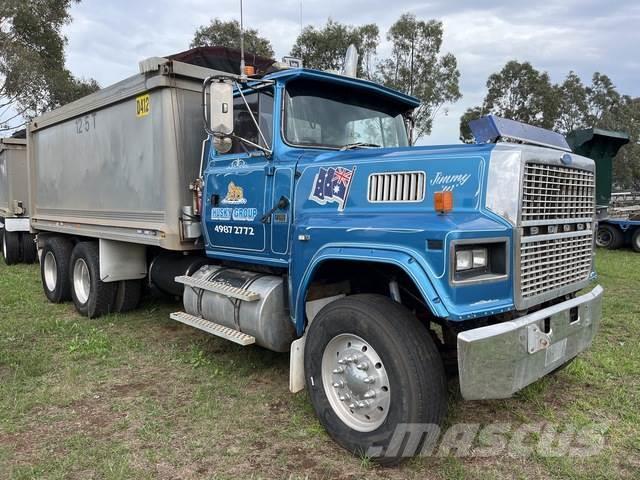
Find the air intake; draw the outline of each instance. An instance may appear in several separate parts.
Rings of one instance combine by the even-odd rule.
[[[386,172],[388,173],[371,174],[368,179],[368,201],[373,203],[392,202],[420,202],[424,200],[426,185],[425,187],[426,176],[425,172]]]

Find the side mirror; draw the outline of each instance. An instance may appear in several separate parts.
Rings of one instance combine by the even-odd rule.
[[[222,136],[233,134],[233,88],[232,84],[224,82],[213,82],[210,87],[210,126],[211,130],[214,134],[218,134]]]

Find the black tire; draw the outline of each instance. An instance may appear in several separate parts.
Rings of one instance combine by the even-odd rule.
[[[624,239],[621,231],[616,227],[612,225],[604,224],[598,227],[596,238],[596,245],[599,247],[606,248],[611,250],[620,248],[622,246]]]
[[[136,309],[140,302],[142,289],[142,285],[140,280],[125,280],[117,282],[117,286],[113,308],[113,313],[123,313]]]
[[[99,275],[99,248],[97,242],[80,242],[74,247],[69,265],[70,275],[71,294],[76,310],[81,314],[90,318],[97,318],[113,311],[113,305],[115,297],[117,282],[106,283],[101,281]],[[84,272],[86,281],[82,281]]]
[[[71,299],[69,276],[69,264],[73,247],[72,242],[66,238],[62,237],[50,237],[45,239],[42,251],[42,259],[40,265],[41,279],[45,295],[51,303],[61,303]]]
[[[2,240],[2,245],[3,257],[6,265],[12,265],[16,264],[20,262],[20,236],[19,232],[13,232],[5,231]]]
[[[415,424],[423,426],[441,426],[447,407],[447,390],[445,373],[440,355],[426,327],[403,306],[381,295],[364,294],[351,296],[332,302],[320,311],[308,329],[304,356],[306,381],[312,404],[320,421],[332,438],[341,446],[358,455],[367,455],[379,464],[390,465],[421,452],[425,439],[406,445],[390,445],[398,424]],[[388,391],[389,399],[387,413],[382,422],[371,431],[361,431],[350,426],[341,419],[332,406],[324,388],[331,389],[333,385],[323,385],[322,364],[326,346],[344,334],[356,335],[369,344],[383,364],[382,368],[388,376],[388,389],[380,388],[381,396]],[[378,366],[377,362],[371,371],[375,373]],[[354,394],[353,389],[346,392]]]
[[[632,240],[631,244],[634,251],[640,253],[640,227],[637,227],[635,231],[632,236]]]
[[[37,256],[37,250],[34,235],[27,232],[21,234],[22,256],[22,260],[24,263],[31,264],[36,262]]]

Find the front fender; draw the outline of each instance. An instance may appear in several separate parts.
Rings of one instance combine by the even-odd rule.
[[[447,317],[449,313],[434,288],[424,259],[410,249],[406,249],[393,245],[376,244],[355,246],[351,244],[344,244],[337,243],[325,245],[317,251],[305,268],[299,271],[293,270],[290,279],[290,287],[291,305],[294,305],[292,316],[298,334],[302,335],[305,328],[305,299],[307,290],[315,272],[322,263],[329,260],[339,260],[362,261],[391,264],[400,267],[414,282],[434,315],[441,317]],[[297,284],[297,289],[292,287]]]

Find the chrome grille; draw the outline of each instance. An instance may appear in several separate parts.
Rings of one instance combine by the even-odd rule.
[[[571,286],[587,280],[591,271],[593,246],[593,223],[595,212],[595,180],[593,172],[563,166],[532,163],[526,163],[524,171],[520,218],[520,230],[521,240],[519,264],[520,273],[519,280],[520,306],[524,307],[571,290]]]
[[[426,176],[424,172],[384,172],[386,173],[370,174],[368,181],[368,200],[375,203],[384,202],[419,202],[424,200]]]
[[[525,165],[521,217],[522,225],[553,222],[560,223],[567,219],[577,219],[592,218],[594,211],[594,173],[588,171],[560,166],[530,163]]]
[[[551,238],[538,240],[535,236],[524,239],[521,246],[521,293],[523,298],[534,297],[543,293],[576,283],[586,279],[591,271],[591,261],[593,240],[592,231],[588,230],[575,234],[562,234],[560,238]],[[550,236],[539,236],[542,238]]]

